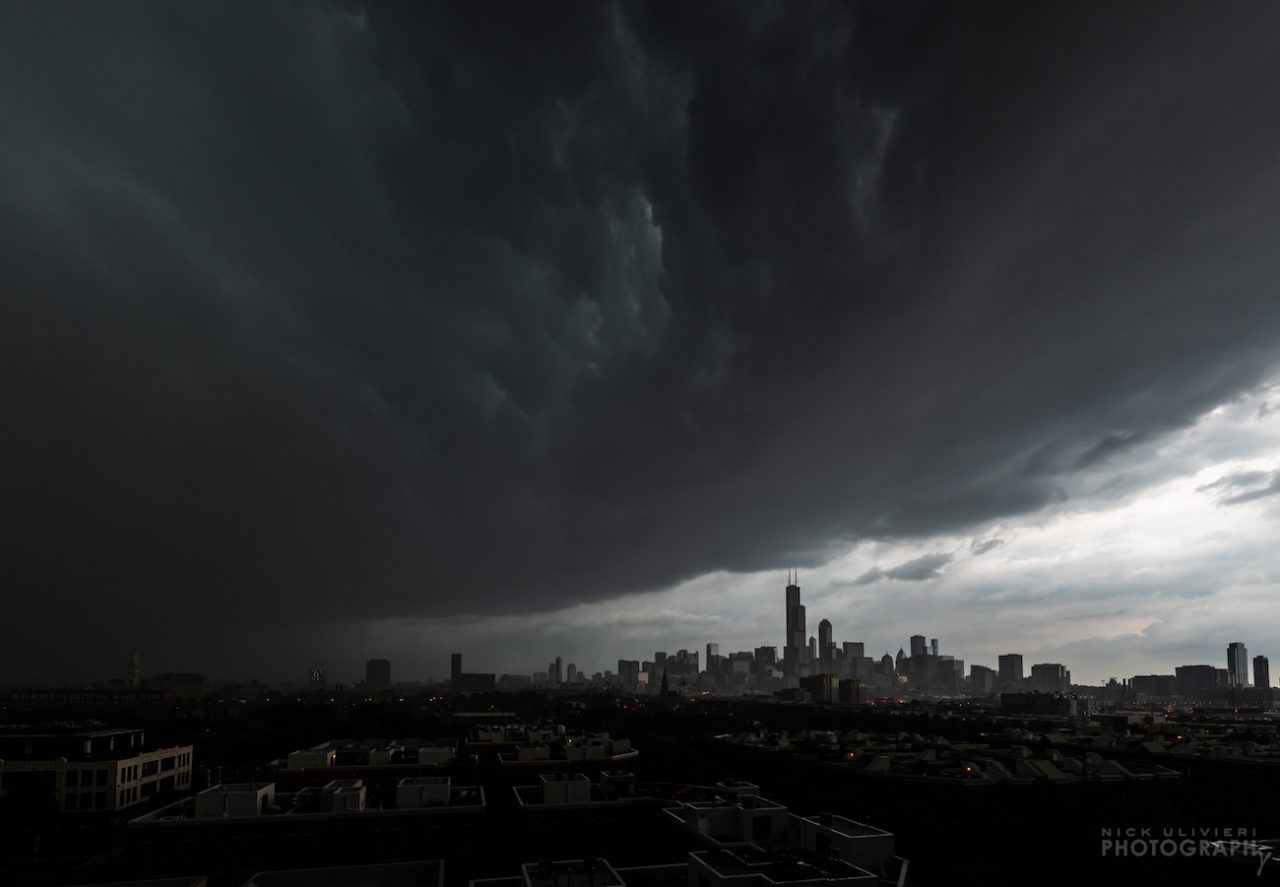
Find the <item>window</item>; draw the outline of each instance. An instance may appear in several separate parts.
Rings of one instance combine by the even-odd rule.
[[[161,771],[171,771],[175,769],[177,759],[173,756],[167,757],[161,760],[160,765]]]
[[[117,806],[123,806],[126,802],[126,793],[122,789],[119,794]]]
[[[65,797],[64,807],[68,810],[73,810],[77,809],[77,795],[73,794],[67,794]]]
[[[67,770],[65,776],[65,785],[69,787],[73,787],[78,785],[78,771],[74,770]]]
[[[147,761],[142,764],[142,776],[145,777],[155,775],[158,771],[158,762],[154,760]]]
[[[97,770],[97,785],[104,786],[108,784],[108,771],[105,767]]]

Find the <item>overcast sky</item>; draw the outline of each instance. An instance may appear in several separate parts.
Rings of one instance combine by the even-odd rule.
[[[8,3],[0,7],[0,504],[6,611],[0,682],[48,682],[120,675],[135,648],[145,670],[299,679],[313,660],[351,681],[367,656],[391,657],[395,680],[445,675],[450,650],[464,652],[467,669],[531,672],[558,654],[590,671],[714,640],[726,651],[782,641],[784,570],[798,565],[809,616],[879,655],[921,632],[970,664],[1010,651],[1065,664],[1080,681],[1224,661],[1229,640],[1267,654],[1280,616],[1280,293],[1280,7],[1273,4],[767,3]]]

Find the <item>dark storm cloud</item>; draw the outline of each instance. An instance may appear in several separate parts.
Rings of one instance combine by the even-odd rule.
[[[1005,544],[1005,540],[998,538],[990,538],[986,539],[975,539],[971,542],[970,549],[973,556],[977,556],[985,553]]]
[[[1105,436],[1076,459],[1074,466],[1077,469],[1089,468],[1103,463],[1113,456],[1147,441],[1148,435],[1129,432],[1109,434]]]
[[[1247,489],[1221,499],[1219,504],[1228,505],[1242,504],[1275,495],[1280,494],[1280,472],[1272,472],[1268,482],[1261,486],[1257,486],[1252,489]]]
[[[1280,494],[1280,471],[1265,471],[1253,470],[1229,473],[1209,483],[1197,487],[1197,492],[1217,491],[1218,495],[1217,505],[1237,505]]]
[[[113,652],[181,619],[208,632],[190,652],[345,618],[535,611],[664,585],[703,572],[814,563],[851,538],[924,535],[1061,501],[1064,478],[1174,429],[1263,377],[1280,338],[1280,305],[1270,295],[1280,262],[1269,236],[1280,216],[1274,6],[1184,7],[1156,17],[1147,10],[892,4],[447,4],[23,4],[0,11],[0,267],[4,289],[0,366],[8,380],[0,476],[9,585],[21,591],[14,618],[46,624],[73,610]]]
[[[952,561],[953,555],[945,553],[938,553],[921,556],[886,570],[874,567],[855,580],[853,584],[858,585],[872,584],[887,579],[914,582],[926,581],[938,577],[942,568]]]

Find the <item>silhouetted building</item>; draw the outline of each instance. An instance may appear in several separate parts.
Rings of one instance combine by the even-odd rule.
[[[618,681],[620,685],[630,690],[634,691],[639,683],[640,677],[640,662],[635,660],[623,660],[619,659],[617,664],[618,668]]]
[[[1262,655],[1254,656],[1253,662],[1254,678],[1253,682],[1255,687],[1260,688],[1270,688],[1269,665],[1269,661],[1267,657]]]
[[[391,685],[391,665],[388,659],[371,659],[366,661],[366,671],[365,684],[367,689],[375,692],[389,689]]]
[[[136,650],[131,652],[131,654],[124,683],[125,689],[136,690],[140,689],[142,684],[141,678],[140,657]]]
[[[1006,715],[1071,717],[1084,716],[1092,713],[1090,704],[1092,700],[1081,699],[1076,696],[1053,692],[1018,692],[1001,694],[1001,713]]]
[[[824,619],[819,622],[818,641],[819,668],[822,673],[832,674],[834,670],[835,648],[831,621]]]
[[[819,673],[800,677],[800,688],[808,694],[811,702],[827,704],[834,701],[832,689],[832,676],[827,673]]]
[[[1070,681],[1069,673],[1063,665],[1055,663],[1041,663],[1032,665],[1031,672],[1031,684],[1033,690],[1046,693],[1062,693],[1068,689]]]
[[[1024,680],[1023,659],[1022,654],[1014,654],[1003,654],[998,657],[999,684],[1004,687],[1011,687],[1019,685]]]
[[[925,655],[927,652],[927,640],[925,636],[919,635],[914,635],[910,637],[910,655],[912,658]]]
[[[996,672],[988,667],[974,664],[970,669],[970,692],[979,695],[985,695],[993,692],[996,685]]]
[[[1217,685],[1216,669],[1212,666],[1206,665],[1188,665],[1175,667],[1175,687],[1178,695],[1196,698],[1205,698],[1213,695]]]
[[[313,690],[323,690],[328,688],[328,680],[326,668],[322,662],[314,665],[309,669],[308,676],[308,687]]]
[[[1144,676],[1134,676],[1129,684],[1134,693],[1152,697],[1165,697],[1177,694],[1177,682],[1176,675],[1146,675]]]
[[[452,653],[451,658],[451,674],[450,687],[452,692],[465,694],[493,692],[496,688],[496,679],[493,673],[467,673],[462,671],[462,658],[460,653]]]
[[[789,582],[785,589],[786,629],[783,657],[783,670],[786,677],[797,677],[807,673],[809,658],[806,643],[806,622],[805,609],[801,602],[801,588],[789,578]]]
[[[1227,649],[1227,669],[1228,675],[1227,682],[1228,686],[1237,688],[1247,686],[1249,682],[1248,677],[1248,668],[1247,649],[1245,644],[1241,642],[1232,642]]]

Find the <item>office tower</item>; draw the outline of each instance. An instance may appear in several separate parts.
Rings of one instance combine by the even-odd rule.
[[[564,683],[564,678],[562,658],[561,656],[556,656],[554,662],[553,684],[559,685]]]
[[[548,686],[554,686],[558,683],[557,678],[557,664],[554,660],[549,663],[546,674]]]
[[[128,668],[125,679],[125,688],[135,690],[141,688],[140,661],[140,656],[136,650],[131,652]]]
[[[933,638],[930,642],[930,647],[931,655],[935,656],[939,656],[939,643],[937,638]]]
[[[1069,685],[1069,674],[1063,665],[1054,663],[1041,663],[1032,665],[1031,672],[1032,689],[1039,692],[1065,692]]]
[[[706,666],[709,671],[712,667],[713,658],[718,658],[719,654],[719,647],[718,643],[707,642],[706,647]]]
[[[907,657],[901,646],[894,660],[894,669],[896,674],[905,674]]]
[[[987,666],[973,665],[970,669],[970,691],[976,694],[987,694],[993,692],[996,685],[996,672]]]
[[[575,663],[570,662],[567,667],[566,672],[566,683],[574,683],[578,681],[577,670]]]
[[[800,588],[790,576],[785,590],[786,618],[786,631],[784,649],[784,674],[789,677],[807,674],[807,667],[809,663],[808,649],[805,640],[806,633],[805,616],[805,609],[800,602]]]
[[[809,663],[813,665],[817,664],[819,660],[818,644],[816,636],[810,636],[808,641]]]
[[[460,653],[451,653],[451,683],[456,684],[458,677],[462,672],[462,657]]]
[[[778,661],[776,647],[762,646],[755,649],[751,668],[754,673],[763,678],[772,677],[772,672]]]
[[[880,661],[882,672],[886,675],[894,675],[896,672],[894,658],[886,651]]]
[[[926,637],[919,635],[915,635],[910,637],[910,653],[911,657],[916,657],[926,655]]]
[[[1135,697],[1152,697],[1161,698],[1176,695],[1176,675],[1135,675],[1129,682],[1130,688]]]
[[[1175,687],[1178,695],[1196,698],[1204,698],[1212,695],[1216,685],[1216,670],[1213,666],[1205,665],[1188,665],[1175,667]]]
[[[1256,688],[1270,688],[1269,667],[1269,661],[1267,657],[1262,655],[1254,656],[1253,662],[1254,678],[1253,683]]]
[[[1021,654],[1002,654],[998,658],[999,682],[1001,686],[1015,686],[1023,680],[1023,658]]]
[[[1240,642],[1232,642],[1227,649],[1227,667],[1228,677],[1227,682],[1229,687],[1245,687],[1248,683],[1248,669],[1247,650],[1245,644]]]
[[[842,646],[846,660],[859,659],[865,657],[864,642],[844,642]]]
[[[618,662],[618,675],[619,683],[628,688],[633,689],[639,683],[640,666],[640,662],[635,660],[620,660]]]
[[[308,685],[310,689],[326,689],[328,685],[327,676],[327,672],[323,663],[312,665],[308,675]]]
[[[829,674],[833,672],[835,656],[835,645],[832,639],[832,625],[828,619],[822,619],[818,627],[818,654],[820,665],[820,672]]]
[[[391,686],[391,665],[388,659],[371,659],[366,661],[366,676],[365,680],[366,690],[379,691],[387,689]]]

